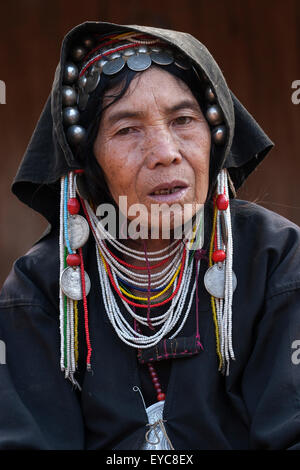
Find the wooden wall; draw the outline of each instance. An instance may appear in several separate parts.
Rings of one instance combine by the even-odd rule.
[[[126,0],[90,0],[86,2],[74,0],[12,0],[2,3],[0,9],[1,24],[0,33],[0,79],[6,82],[6,104],[0,104],[0,159],[1,163],[0,182],[0,244],[1,250],[0,285],[7,275],[14,259],[26,251],[47,225],[42,217],[22,205],[10,192],[10,186],[44,103],[49,93],[56,65],[59,59],[60,43],[66,32],[74,26],[87,20],[101,20],[127,24],[144,24],[186,31],[194,35],[208,47],[220,65],[231,88],[275,142],[277,146],[240,192],[240,197],[258,202],[300,224],[299,176],[300,172],[299,141],[300,105],[294,105],[291,100],[291,85],[294,80],[300,80],[299,50],[300,46],[300,0],[185,0],[180,2],[173,0]]]

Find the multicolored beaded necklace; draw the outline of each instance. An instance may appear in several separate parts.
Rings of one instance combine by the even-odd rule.
[[[61,369],[65,372],[65,376],[78,386],[74,377],[78,364],[78,301],[83,300],[84,320],[87,348],[86,369],[91,370],[91,355],[92,351],[89,332],[87,295],[90,289],[90,280],[84,268],[82,249],[88,238],[90,229],[94,235],[99,276],[102,295],[107,315],[119,338],[126,344],[139,350],[149,348],[157,344],[172,331],[171,339],[176,337],[183,327],[189,314],[194,294],[197,290],[199,265],[196,261],[196,276],[192,284],[192,274],[197,250],[188,250],[195,240],[197,246],[201,225],[194,226],[191,239],[176,240],[166,249],[150,253],[134,250],[116,240],[104,239],[99,233],[103,228],[88,202],[79,197],[86,219],[79,214],[80,205],[76,195],[76,178],[81,169],[70,173],[61,179],[61,197],[60,210],[61,226],[59,242],[60,250],[60,318],[61,348]],[[232,241],[227,174],[226,169],[219,173],[217,193],[214,202],[214,215],[209,257],[209,268],[204,277],[205,287],[211,295],[211,302],[215,327],[217,351],[219,359],[219,369],[228,374],[230,359],[235,359],[232,344],[232,296],[237,283],[232,268]],[[147,326],[154,332],[149,336],[140,333],[128,322],[118,305],[115,296],[119,299],[134,322]],[[126,262],[108,247],[108,243],[121,252],[145,262],[146,266],[139,266]],[[171,305],[166,312],[150,317],[151,309],[167,304]],[[147,317],[135,313],[135,306],[147,310]],[[131,294],[132,290],[147,293],[147,297]],[[155,384],[159,383],[152,363],[150,373],[155,374]],[[163,300],[159,300],[168,290],[172,292]],[[154,268],[163,267],[158,273],[153,273]],[[191,283],[190,298],[186,298]],[[197,324],[197,338],[200,343],[200,338]],[[162,393],[161,386],[155,386]]]

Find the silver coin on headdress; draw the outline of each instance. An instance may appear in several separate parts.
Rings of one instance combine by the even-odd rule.
[[[206,289],[213,297],[218,298],[224,298],[225,292],[225,270],[224,263],[220,264],[215,264],[206,271],[204,278],[204,284]],[[236,288],[237,284],[237,279],[234,272],[232,270],[232,284],[233,292]]]
[[[67,223],[68,227],[68,233],[71,249],[75,250],[83,246],[87,241],[89,237],[89,226],[85,218],[81,216],[76,214],[77,215],[70,216]]]
[[[143,71],[147,69],[151,66],[151,59],[149,55],[150,54],[142,53],[135,53],[135,54],[129,57],[127,61],[127,65],[131,70],[136,71]]]
[[[98,68],[93,65],[88,71],[86,75],[86,80],[85,91],[88,93],[90,93],[94,91],[98,85],[100,80],[100,73]]]
[[[107,75],[113,75],[117,73],[121,70],[122,70],[125,64],[125,63],[124,59],[120,56],[108,61],[103,67],[102,72]]]
[[[173,55],[166,51],[161,51],[159,52],[151,52],[151,54],[150,55],[153,62],[159,65],[169,65],[173,63],[174,59]]]
[[[69,267],[65,268],[61,274],[60,281],[60,285],[62,290],[67,297],[73,300],[80,300],[83,298],[81,278],[81,272],[80,267],[76,266],[77,267]],[[90,290],[91,284],[90,279],[86,271],[84,276],[85,280],[85,290],[87,296]]]

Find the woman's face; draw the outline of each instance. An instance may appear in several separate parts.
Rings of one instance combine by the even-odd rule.
[[[182,212],[186,204],[192,204],[192,216],[196,209],[195,204],[205,204],[209,182],[209,163],[211,139],[209,127],[194,96],[184,82],[158,67],[151,67],[133,79],[124,96],[106,109],[103,113],[94,147],[94,153],[104,173],[108,187],[114,200],[119,205],[119,196],[127,196],[127,204],[128,208],[134,204],[143,204],[150,215],[152,207],[165,203],[167,208],[175,204],[175,212]],[[149,227],[151,220],[149,215],[148,220],[143,220],[142,225]],[[105,106],[113,99],[106,97],[104,104]],[[109,95],[117,93],[118,89],[109,90]]]

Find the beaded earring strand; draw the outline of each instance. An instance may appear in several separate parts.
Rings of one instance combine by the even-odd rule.
[[[91,357],[91,349],[88,322],[88,312],[86,296],[88,295],[90,288],[90,280],[84,269],[84,265],[82,253],[82,247],[87,241],[89,234],[89,228],[87,223],[83,217],[79,215],[80,205],[76,197],[76,174],[80,171],[74,171],[61,178],[60,224],[59,242],[60,272],[59,304],[60,312],[61,359],[60,362],[61,370],[65,372],[65,377],[71,380],[74,385],[80,389],[80,387],[74,376],[77,369],[78,361],[78,301],[83,299],[84,316],[87,347],[87,370],[91,369],[90,359]]]
[[[233,293],[237,284],[237,280],[232,268],[233,258],[233,246],[228,184],[228,178],[227,169],[222,169],[218,176],[217,189],[217,193],[214,199],[214,209],[213,226],[210,246],[209,259],[209,268],[205,275],[204,280],[205,286],[207,290],[211,295],[211,302],[215,327],[216,339],[216,347],[219,360],[219,369],[224,374],[229,375],[229,364],[231,359],[235,359],[232,343],[232,303]]]

